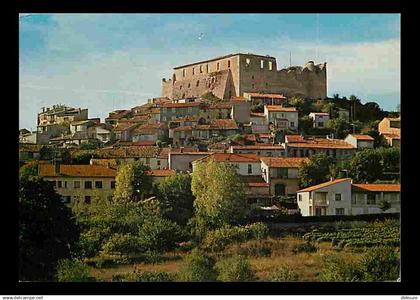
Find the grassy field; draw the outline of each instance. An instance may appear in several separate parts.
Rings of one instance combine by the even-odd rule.
[[[269,238],[258,240],[251,240],[243,243],[230,245],[227,249],[222,252],[212,254],[217,259],[224,257],[228,257],[235,254],[243,254],[247,256],[252,268],[260,281],[268,281],[271,273],[279,266],[286,264],[298,275],[299,281],[319,281],[319,274],[323,267],[322,257],[333,252],[349,261],[357,261],[363,253],[363,249],[355,250],[350,248],[346,248],[339,250],[332,246],[330,242],[323,242],[316,244],[317,251],[313,253],[293,253],[293,249],[295,245],[303,243],[305,239],[297,237],[291,237],[275,238],[269,237]],[[140,271],[166,272],[173,273],[177,271],[182,265],[182,259],[186,254],[186,252],[178,252],[176,253],[167,253],[163,262],[155,264],[147,264],[139,262],[135,264],[119,265],[101,268],[91,267],[91,276],[95,277],[97,281],[111,281],[114,275],[123,274],[128,272],[132,272],[134,268]],[[252,247],[266,247],[271,249],[271,253],[266,256],[255,257],[254,255],[246,255],[246,249]]]

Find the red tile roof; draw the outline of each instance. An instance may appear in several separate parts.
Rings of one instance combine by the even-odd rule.
[[[117,131],[123,131],[133,129],[140,125],[140,123],[136,123],[127,121],[123,122],[119,122],[114,128],[114,132]]]
[[[266,106],[268,111],[283,112],[297,112],[296,108],[294,107],[285,107],[278,105],[268,105]]]
[[[247,186],[252,187],[269,187],[269,184],[263,180],[262,176],[241,176]]]
[[[162,170],[150,170],[149,169],[148,174],[154,177],[166,177],[176,175],[176,171],[174,170],[164,169]]]
[[[123,147],[109,148],[103,148],[95,151],[102,157],[105,158],[117,158],[140,157],[158,157],[160,152],[160,148],[156,146],[121,146]]]
[[[341,178],[343,179],[338,179],[330,181],[320,184],[308,187],[304,189],[299,190],[296,192],[309,192],[332,185],[346,181],[351,181],[351,178]]]
[[[272,168],[298,168],[302,163],[306,163],[309,162],[309,158],[293,157],[260,157],[261,161],[268,166]]]
[[[213,119],[210,124],[197,125],[183,126],[178,127],[174,129],[174,133],[176,131],[181,131],[202,130],[234,130],[238,129],[238,127],[235,121],[231,119]]]
[[[400,192],[400,184],[352,184],[353,191],[357,191],[362,192],[364,191],[369,192]]]
[[[246,145],[232,146],[232,149],[237,150],[284,150],[284,148],[282,145],[276,144],[275,145],[269,144],[257,144],[255,145]]]
[[[329,149],[333,148],[334,149],[356,149],[355,147],[348,143],[343,140],[336,139],[316,138],[304,138],[299,135],[286,135],[285,138],[287,142],[286,143],[287,147],[304,148],[312,148]]]
[[[55,175],[55,166],[52,164],[39,164],[40,170],[40,177],[66,177],[64,176],[72,177],[116,177],[116,170],[102,166],[96,165],[60,165],[60,174]]]
[[[162,102],[161,107],[170,108],[174,108],[191,107],[197,107],[201,105],[203,103],[199,102],[189,102],[187,103],[163,103]]]
[[[260,157],[255,154],[242,154],[222,153],[214,153],[207,156],[194,161],[196,162],[203,160],[214,159],[215,161],[222,162],[260,162],[259,158]]]
[[[374,138],[368,135],[358,134],[349,134],[354,137],[358,140],[363,140],[374,141]]]

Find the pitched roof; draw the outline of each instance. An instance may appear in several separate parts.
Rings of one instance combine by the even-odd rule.
[[[294,107],[285,107],[278,105],[266,105],[268,111],[281,112],[297,112],[296,108]]]
[[[255,154],[249,154],[229,153],[214,153],[212,154],[194,161],[195,162],[203,160],[214,159],[215,161],[222,162],[260,162],[259,158],[260,157]]]
[[[369,192],[400,192],[400,184],[352,184],[352,189],[355,191],[364,192],[362,191]]]
[[[251,96],[252,97],[275,99],[286,99],[286,97],[282,94],[269,94],[257,93],[249,92],[245,94],[247,94]]]
[[[127,130],[132,129],[140,125],[140,123],[136,123],[127,121],[125,122],[120,122],[114,127],[114,131],[123,131]]]
[[[116,169],[118,165],[118,164],[116,159],[93,159],[93,157],[90,161],[90,164],[93,165],[102,166],[111,168]]]
[[[191,107],[197,107],[203,104],[200,102],[188,102],[186,103],[163,103],[162,102],[161,107],[166,108],[174,108]]]
[[[322,115],[329,116],[329,113],[323,112],[312,112],[309,114],[318,115]]]
[[[311,148],[332,149],[330,148],[337,149],[356,149],[354,146],[348,143],[343,140],[338,139],[316,138],[305,138],[299,135],[286,135],[285,138],[287,140],[286,147],[305,148]]]
[[[75,177],[116,177],[116,170],[102,166],[96,165],[60,165],[60,174],[55,175],[55,166],[52,164],[39,164],[40,172],[40,177],[60,177],[64,176]]]
[[[175,170],[163,169],[161,170],[149,170],[147,173],[152,176],[155,177],[166,177],[176,175],[176,171]]]
[[[398,139],[400,139],[400,135],[393,133],[395,134],[387,133],[383,133],[382,135],[387,138],[396,139],[400,140]]]
[[[251,111],[250,116],[252,117],[256,117],[265,118],[265,117],[264,113],[252,113]]]
[[[298,168],[302,163],[309,162],[309,159],[304,157],[261,157],[260,160],[265,164],[270,167],[273,168]]]
[[[156,146],[120,146],[122,147],[110,148],[102,148],[95,151],[104,158],[116,158],[139,157],[158,157],[160,152],[160,148]]]
[[[358,134],[348,134],[354,137],[358,140],[361,140],[374,141],[374,138],[368,135]]]
[[[240,176],[248,187],[269,187],[269,183],[265,182],[262,176]]]
[[[273,144],[257,144],[255,145],[244,145],[232,146],[232,149],[239,150],[284,150],[284,147],[281,145],[277,144],[271,145]]]
[[[309,192],[332,185],[346,181],[351,181],[351,178],[344,178],[340,179],[337,179],[323,183],[305,188],[297,191],[298,193],[301,192]]]

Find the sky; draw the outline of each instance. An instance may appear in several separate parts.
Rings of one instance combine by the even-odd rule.
[[[19,14],[19,127],[35,130],[37,114],[42,108],[61,103],[73,107],[89,108],[89,117],[107,118],[109,112],[116,109],[127,109],[146,102],[148,98],[161,96],[161,78],[171,78],[172,67],[227,54],[241,52],[275,56],[279,68],[288,67],[291,52],[292,65],[302,65],[311,60],[317,63],[327,62],[327,94],[332,97],[336,92],[341,96],[357,95],[364,102],[377,102],[384,110],[395,110],[400,101],[400,14],[395,14]]]

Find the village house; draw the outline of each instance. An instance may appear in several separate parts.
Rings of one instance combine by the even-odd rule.
[[[309,115],[309,116],[313,121],[313,127],[316,128],[325,128],[328,121],[329,121],[330,117],[329,118],[329,113],[319,112],[311,112]]]
[[[256,105],[260,104],[267,105],[283,105],[284,101],[288,98],[281,94],[266,94],[260,93],[244,92],[242,96],[252,103],[252,105]]]
[[[366,149],[373,149],[374,147],[374,138],[368,135],[358,134],[350,134],[343,140],[359,150]]]
[[[250,153],[255,154],[259,156],[263,156],[274,157],[285,156],[285,150],[283,146],[279,144],[256,144],[254,145],[230,145],[229,152],[232,153]]]
[[[295,107],[284,107],[276,105],[264,105],[264,114],[269,124],[273,124],[273,126],[281,131],[296,131],[297,133],[298,127],[298,112]]]
[[[200,102],[189,102],[187,103],[162,103],[160,106],[160,122],[168,122],[177,118],[182,117],[196,115],[198,115],[200,111],[200,108],[203,104]]]
[[[397,118],[385,118],[378,124],[378,128],[379,132],[385,139],[390,146],[395,147],[400,147],[400,132],[401,132],[400,128],[401,118],[399,117]]]
[[[357,148],[343,140],[336,139],[324,138],[304,137],[300,135],[286,135],[284,144],[286,151],[286,155],[289,157],[309,157],[312,155],[319,153],[324,153],[328,156],[330,156],[338,160],[348,160],[352,158],[356,152]]]
[[[25,143],[19,143],[19,161],[24,161],[28,160],[39,159],[42,146],[41,145]]]
[[[115,136],[115,139],[123,141],[132,141],[133,131],[142,124],[137,123],[134,123],[125,121],[126,122],[118,122],[118,124],[114,127],[113,131]]]
[[[344,215],[352,215],[371,214],[400,212],[400,184],[352,184],[352,178],[344,178],[333,180],[297,191],[298,201],[298,205],[301,212],[302,216]],[[392,207],[384,212],[380,207],[381,201],[388,201]]]
[[[168,138],[168,129],[166,124],[164,123],[157,123],[155,124],[145,124],[140,126],[133,130],[132,135],[132,140],[133,142],[142,141],[152,141],[156,142],[157,140],[161,140],[167,138]]]
[[[39,164],[39,176],[44,178],[44,180],[52,182],[58,194],[61,196],[64,203],[72,203],[81,201],[85,203],[90,203],[94,197],[99,197],[102,199],[109,200],[112,196],[115,189],[115,182],[116,170],[107,167],[96,165],[64,165],[56,163],[58,164]]]
[[[109,115],[106,119],[105,117],[105,123],[109,125],[115,126],[123,119],[132,117],[133,113],[131,110],[116,110],[114,111],[109,113]]]
[[[37,122],[39,132],[44,132],[43,128],[48,125],[54,124],[63,125],[68,128],[68,124],[75,121],[80,121],[88,119],[88,109],[74,108],[63,105],[55,105],[51,108],[47,108],[43,107],[42,112],[38,113],[38,117]]]
[[[350,115],[349,110],[341,108],[336,108],[335,110],[338,118],[340,118],[346,121],[346,122],[350,122]]]
[[[101,124],[97,124],[93,126],[92,126],[88,129],[88,133],[89,137],[90,137],[97,140],[98,141],[102,144],[106,144],[112,142],[114,138],[114,134],[111,126],[103,123]]]
[[[237,133],[239,129],[237,125],[234,120],[228,119],[217,119],[213,120],[210,120],[208,124],[188,126],[181,126],[173,129],[173,143],[176,145],[184,145],[188,144],[191,140],[206,140],[215,137],[225,136],[229,136]]]
[[[269,184],[270,195],[275,196],[295,196],[296,192],[299,188],[298,168],[304,163],[310,160],[307,158],[300,158],[278,157],[260,157],[261,163],[262,176],[265,181]]]
[[[169,169],[171,170],[175,170],[181,172],[192,172],[192,162],[196,160],[207,156],[213,152],[190,151],[184,151],[184,148],[180,148],[180,150],[178,151],[169,151],[168,158]]]

